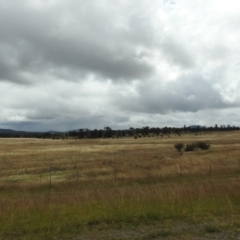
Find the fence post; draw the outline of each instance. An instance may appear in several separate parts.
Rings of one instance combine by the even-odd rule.
[[[77,184],[79,181],[79,173],[78,169],[76,174],[77,178]]]
[[[117,178],[117,170],[116,168],[114,172],[115,176],[115,182]]]
[[[209,173],[211,176],[212,172],[211,163],[209,161]]]
[[[48,169],[50,170],[49,175],[49,181],[51,187],[52,185],[52,174],[51,167]]]
[[[181,178],[182,176],[182,167],[180,163],[179,167],[180,173]]]

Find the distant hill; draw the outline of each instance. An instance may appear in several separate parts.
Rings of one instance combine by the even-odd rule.
[[[0,136],[3,137],[15,137],[26,136],[30,134],[24,131],[17,131],[10,129],[0,129]]]
[[[50,130],[45,132],[28,131],[20,131],[9,129],[0,129],[0,133],[14,133],[12,134],[20,133],[24,134],[24,133],[28,134],[26,133],[43,133],[41,134],[47,133],[51,133],[55,134],[62,133],[62,132]]]
[[[55,134],[57,135],[63,133],[61,132],[56,131],[40,132],[23,131],[19,131],[10,129],[0,129],[0,136],[3,137],[31,137],[38,136],[40,137],[44,135],[49,134],[47,135]]]
[[[15,130],[7,129],[0,129],[0,133],[8,133],[17,132]]]

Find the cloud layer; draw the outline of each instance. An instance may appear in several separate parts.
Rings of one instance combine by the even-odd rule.
[[[195,0],[170,0],[156,1],[136,0],[115,2],[108,0],[71,0],[22,0],[18,2],[11,0],[0,0],[0,128],[11,128],[25,130],[67,130],[77,128],[102,128],[107,125],[116,128],[128,128],[132,126],[181,126],[189,124],[214,125],[215,123],[224,124],[239,125],[240,85],[240,46],[238,42],[240,38],[240,5],[233,0]]]

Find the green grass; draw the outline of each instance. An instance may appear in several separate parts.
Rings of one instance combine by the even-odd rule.
[[[54,186],[50,189],[46,188],[33,191],[28,190],[24,193],[19,193],[19,197],[10,199],[1,200],[0,231],[0,238],[5,239],[9,238],[26,239],[37,238],[41,239],[45,238],[54,239],[54,237],[78,234],[82,232],[89,231],[92,227],[100,225],[104,223],[110,226],[125,222],[132,224],[150,224],[158,221],[163,222],[169,219],[176,221],[182,220],[190,222],[203,221],[213,221],[217,218],[224,216],[224,224],[228,226],[239,223],[240,204],[240,192],[232,192],[235,186],[230,188],[226,185],[221,188],[215,184],[211,186],[200,183],[195,183],[196,189],[190,189],[178,183],[172,184],[165,186],[156,184],[134,187],[123,188],[94,189],[84,193],[84,191],[71,189],[70,191],[60,192],[58,188]],[[204,230],[209,233],[218,229],[211,225],[206,225]],[[72,195],[70,200],[68,195]]]

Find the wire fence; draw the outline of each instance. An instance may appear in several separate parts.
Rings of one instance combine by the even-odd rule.
[[[126,169],[121,168],[112,168],[102,174],[86,174],[83,170],[79,169],[64,170],[60,170],[56,167],[49,167],[48,171],[45,170],[43,173],[34,174],[36,173],[20,174],[13,174],[9,175],[0,173],[0,184],[22,184],[26,183],[31,184],[47,184],[51,185],[56,183],[69,182],[74,182],[76,183],[90,181],[134,181],[157,180],[162,180],[166,179],[170,177],[180,177],[178,178],[188,177],[212,175],[227,174],[240,173],[240,160],[237,161],[233,161],[231,165],[221,163],[213,162],[207,162],[203,165],[181,163],[177,163],[170,166],[165,166],[157,168],[153,167],[143,167],[133,166]]]

